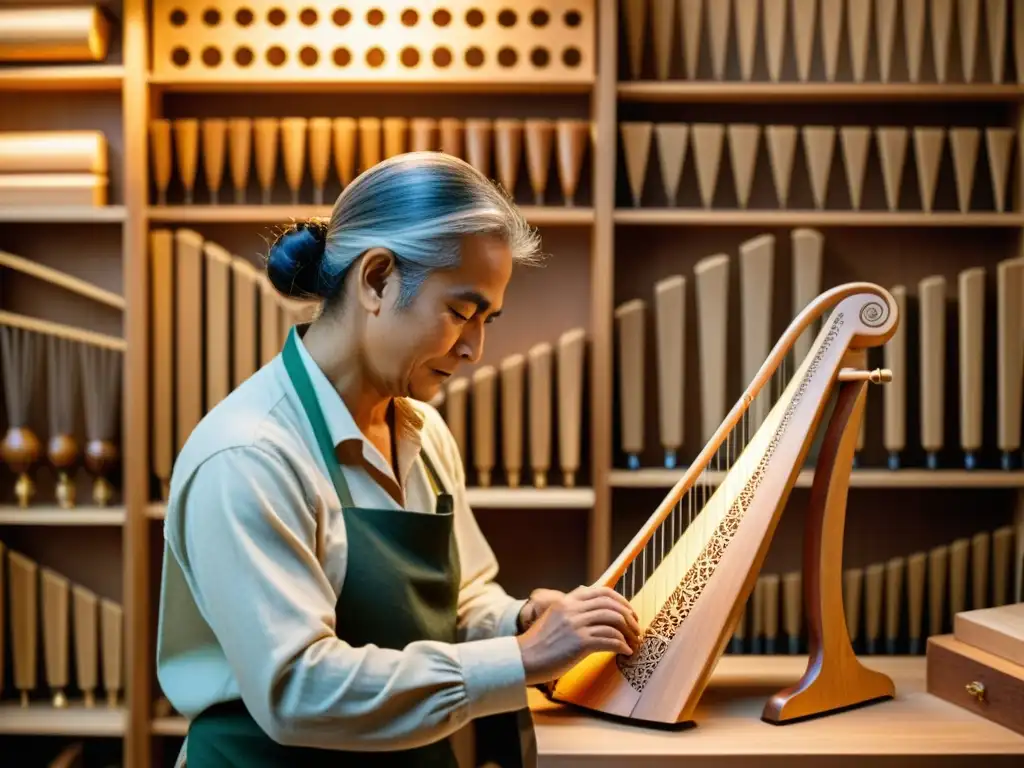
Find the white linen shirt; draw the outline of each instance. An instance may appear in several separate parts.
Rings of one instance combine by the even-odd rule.
[[[433,513],[436,497],[418,455],[422,444],[454,502],[454,526],[461,566],[457,644],[419,640],[400,650],[350,646],[335,635],[335,607],[344,585],[347,557],[346,531],[340,503],[308,422],[279,354],[210,411],[189,437],[174,463],[167,507],[157,643],[157,680],[172,706],[189,719],[216,702],[241,698],[257,723],[273,740],[285,744],[347,750],[406,749],[453,735],[474,718],[527,707],[525,674],[515,633],[516,619],[524,601],[512,598],[493,580],[499,568],[466,500],[464,472],[457,446],[441,415],[427,403],[396,399],[397,446],[400,481],[408,510]],[[299,340],[299,351],[311,379],[355,505],[398,510],[403,507],[367,472],[367,465],[392,478],[391,465],[357,427],[340,396]]]

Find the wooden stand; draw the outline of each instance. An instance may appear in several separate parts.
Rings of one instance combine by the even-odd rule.
[[[768,723],[782,724],[839,711],[871,702],[893,698],[895,691],[893,681],[886,675],[866,668],[858,659],[853,650],[843,608],[842,561],[845,521],[850,474],[857,438],[863,418],[868,381],[864,379],[840,383],[836,405],[829,422],[818,460],[812,488],[805,536],[803,578],[809,649],[808,667],[796,686],[780,691],[766,704],[762,718]],[[849,354],[862,367],[866,359],[865,351]]]

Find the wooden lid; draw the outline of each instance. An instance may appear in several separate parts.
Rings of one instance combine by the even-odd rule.
[[[961,612],[954,617],[954,635],[957,640],[1020,665],[1024,666],[1024,603],[1018,603],[998,607]]]

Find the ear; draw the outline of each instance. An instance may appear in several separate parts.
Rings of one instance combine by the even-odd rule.
[[[357,289],[359,300],[366,310],[375,314],[379,312],[383,302],[384,294],[389,282],[395,275],[395,260],[392,252],[384,248],[374,248],[365,252],[360,260],[359,265]]]

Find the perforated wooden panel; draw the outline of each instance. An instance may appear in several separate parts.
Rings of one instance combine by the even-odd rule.
[[[201,0],[154,0],[153,23],[154,74],[159,78],[187,82],[247,80],[306,80],[500,82],[590,83],[594,77],[594,0],[542,0],[525,7],[509,0],[458,0],[408,3],[311,0],[297,3],[278,0],[226,0],[215,5]]]

